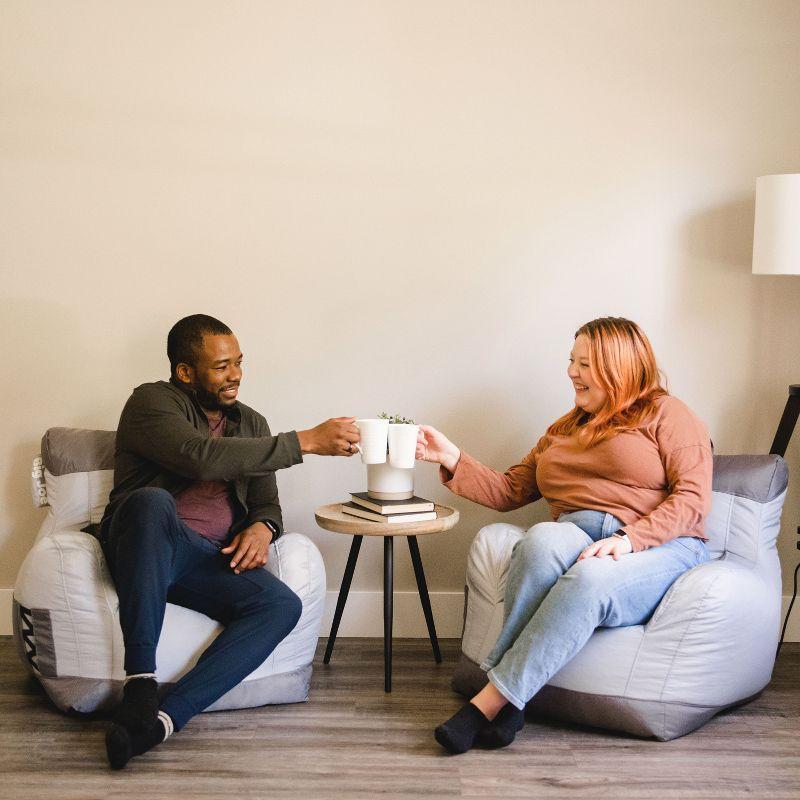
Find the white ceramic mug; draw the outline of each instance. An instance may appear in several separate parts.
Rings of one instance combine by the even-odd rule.
[[[375,419],[357,419],[354,424],[359,428],[360,438],[360,443],[355,445],[361,454],[362,464],[382,464],[387,462],[387,445],[389,425],[389,420],[373,418]]]
[[[390,424],[388,432],[389,462],[393,467],[407,469],[413,468],[415,464],[415,457],[419,426],[414,424]]]

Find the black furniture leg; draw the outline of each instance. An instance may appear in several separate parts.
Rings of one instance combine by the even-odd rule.
[[[393,690],[391,685],[392,661],[392,633],[393,611],[393,536],[384,536],[384,584],[383,588],[384,596],[384,654],[385,676],[385,692],[389,693]]]
[[[784,456],[799,416],[800,416],[800,385],[791,385],[789,388],[789,396],[772,445],[769,453]]]
[[[323,664],[328,664],[331,657],[341,619],[348,595],[358,556],[363,537],[362,535],[353,536],[353,540],[350,550],[337,601],[334,617],[323,660]]]
[[[416,536],[408,536],[407,538],[420,598],[436,663],[442,663],[442,658],[436,633],[427,586]]]

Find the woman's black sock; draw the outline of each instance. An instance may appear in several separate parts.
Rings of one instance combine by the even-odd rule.
[[[443,747],[453,754],[463,753],[471,749],[479,733],[490,722],[483,713],[472,703],[468,703],[447,721],[435,729],[434,734],[436,741]]]
[[[500,710],[491,722],[481,730],[477,743],[483,747],[493,749],[505,747],[512,743],[516,735],[524,726],[525,719],[523,710],[518,709],[510,702]]]

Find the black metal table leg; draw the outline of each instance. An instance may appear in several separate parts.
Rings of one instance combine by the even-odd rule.
[[[383,588],[384,596],[384,652],[385,674],[385,692],[389,693],[393,690],[391,684],[392,670],[392,634],[393,612],[393,536],[384,536],[384,584]]]
[[[363,537],[360,535],[355,535],[350,550],[338,597],[331,629],[323,660],[323,663],[328,664],[331,657],[341,619],[348,595],[358,556]]]
[[[427,586],[416,536],[408,536],[407,538],[420,598],[436,663],[442,663],[442,658],[434,623]]]

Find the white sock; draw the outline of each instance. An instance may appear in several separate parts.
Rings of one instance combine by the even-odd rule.
[[[156,678],[155,673],[139,673],[137,674],[127,675],[125,679],[125,683],[135,679],[145,678],[149,678],[155,680]]]
[[[173,722],[171,718],[167,713],[162,710],[158,710],[157,717],[161,722],[165,730],[165,734],[164,739],[165,741],[174,731],[174,727]]]

